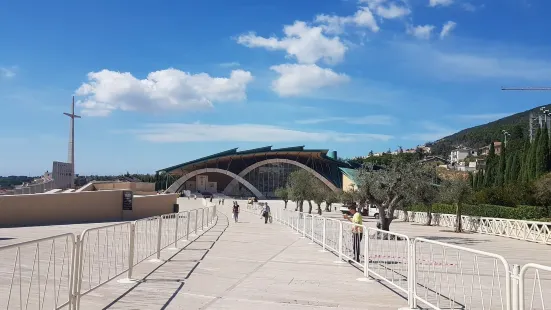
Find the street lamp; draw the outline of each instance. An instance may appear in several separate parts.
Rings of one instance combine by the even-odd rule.
[[[502,132],[504,136],[504,142],[505,146],[507,142],[507,136],[510,136],[510,133],[507,131],[506,130],[502,130]]]

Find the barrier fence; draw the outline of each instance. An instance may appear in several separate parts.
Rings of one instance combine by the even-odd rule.
[[[364,272],[364,278],[358,279],[367,281],[369,276],[376,278],[407,296],[409,308],[417,308],[418,304],[431,309],[491,309],[522,310],[551,309],[551,267],[534,264],[526,264],[521,268],[517,265],[510,265],[503,256],[491,253],[422,238],[411,239],[406,235],[381,230],[334,219],[288,210],[278,207],[271,207],[276,222],[289,226],[297,233],[321,246],[323,250],[331,251],[340,258],[338,262],[348,261],[357,266]],[[450,223],[455,219],[449,218]]]
[[[481,217],[462,215],[463,229],[466,231],[505,237],[551,245],[551,224],[544,222],[509,219],[497,218]],[[456,219],[456,215],[452,214],[448,214],[432,213],[432,217],[431,224],[435,226],[449,227],[453,229]],[[417,212],[396,210],[396,215],[403,220],[407,218],[410,222],[427,223],[427,212]]]
[[[216,205],[208,207],[142,219],[131,222],[119,223],[85,230],[80,235],[64,234],[0,247],[0,309],[60,309],[66,307],[70,309],[79,309],[81,298],[106,283],[127,273],[127,277],[120,282],[133,282],[133,267],[155,255],[154,261],[160,262],[160,254],[163,249],[174,246],[168,249],[177,249],[179,240],[188,240],[211,225],[216,220]]]

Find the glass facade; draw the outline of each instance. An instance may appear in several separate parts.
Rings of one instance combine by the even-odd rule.
[[[286,163],[276,163],[272,164],[268,164],[257,168],[249,172],[244,178],[259,190],[265,197],[270,198],[275,197],[275,190],[286,185],[288,177],[291,173],[300,169],[299,167]]]
[[[269,164],[258,167],[248,173],[244,178],[259,190],[265,197],[270,198],[275,197],[275,190],[286,185],[288,177],[291,173],[301,168],[287,163],[272,163],[274,164]]]

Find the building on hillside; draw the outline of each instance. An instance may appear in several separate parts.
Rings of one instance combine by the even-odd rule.
[[[287,179],[291,173],[300,169],[310,172],[313,176],[327,186],[328,190],[337,191],[343,189],[343,172],[341,168],[355,168],[352,164],[339,160],[336,151],[330,152],[326,150],[307,150],[303,146],[275,149],[270,146],[251,150],[237,151],[237,148],[212,155],[156,171],[158,175],[169,175],[177,180],[165,191],[169,193],[181,193],[185,191],[196,193],[223,193],[230,196],[269,198],[275,197],[275,190],[286,185]]]
[[[461,147],[454,150],[450,153],[449,162],[452,164],[462,161],[469,156],[476,156],[478,155],[476,150],[470,148],[462,147]]]
[[[420,159],[420,163],[425,165],[429,165],[437,167],[439,166],[448,165],[449,163],[449,161],[442,157],[438,156],[428,156],[421,160]]]
[[[498,141],[494,142],[493,142],[496,156],[497,155],[500,155],[502,143]],[[483,155],[489,155],[491,144],[490,145],[482,147],[480,150],[480,154]]]

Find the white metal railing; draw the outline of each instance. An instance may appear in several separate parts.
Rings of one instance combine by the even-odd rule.
[[[364,273],[365,278],[372,275],[407,295],[409,308],[417,308],[417,304],[421,303],[432,309],[489,309],[520,310],[551,309],[551,279],[551,267],[530,263],[521,268],[517,265],[510,266],[504,256],[423,238],[410,239],[407,235],[400,234],[362,226],[363,236],[354,235],[358,232],[358,225],[352,223],[294,211],[272,206],[272,211],[277,222],[288,226],[304,237],[339,256],[339,261],[346,260],[360,268]],[[445,215],[439,215],[438,220],[444,223],[454,223],[455,218]],[[415,213],[409,218],[422,222],[427,218],[421,213]],[[480,222],[465,220],[466,227],[480,227]]]
[[[206,229],[216,220],[216,206],[212,205],[204,208],[152,217],[130,222],[119,223],[88,229],[76,236],[71,233],[0,247],[0,309],[59,309],[63,307],[70,309],[78,309],[82,297],[108,282],[128,272],[127,281],[132,281],[134,266],[155,255],[157,260],[161,259],[160,252],[171,245],[176,249],[179,241]]]
[[[551,223],[547,222],[542,222],[521,220],[497,218],[469,216],[463,215],[462,218],[463,229],[466,231],[505,237],[551,245]],[[448,214],[432,213],[432,219],[431,224],[436,226],[449,227],[455,227],[456,215],[452,214]],[[403,220],[407,216],[410,222],[427,223],[427,212],[397,211],[399,218]]]
[[[116,224],[106,226],[88,229],[83,232],[80,237],[78,249],[77,287],[76,293],[79,298],[127,271],[129,267],[130,240],[132,223],[128,222],[124,223]]]
[[[551,286],[551,266],[545,266],[538,264],[530,263],[523,266],[518,273],[518,292],[512,292],[516,300],[518,295],[519,309],[533,310],[538,309],[551,309],[551,295],[549,289]],[[513,271],[514,275],[519,269],[516,265]]]
[[[26,309],[30,308],[45,309],[59,309],[66,306],[71,307],[73,302],[73,283],[75,244],[75,236],[71,233],[54,236],[0,247],[0,262],[5,263],[0,272],[0,308],[5,309]]]
[[[433,309],[504,309],[511,310],[511,287],[508,262],[500,255],[476,250],[422,238],[416,238],[413,242],[413,254],[411,263],[413,268],[413,295],[415,299],[427,305]]]

